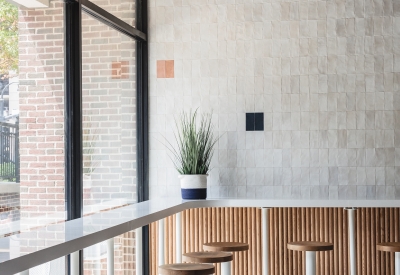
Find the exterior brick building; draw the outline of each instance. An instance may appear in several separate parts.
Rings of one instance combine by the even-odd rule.
[[[5,224],[10,222],[15,221],[20,219],[20,196],[19,192],[14,192],[10,193],[1,193],[0,196],[0,224]]]
[[[20,8],[19,15],[19,75],[20,83],[19,87],[20,99],[20,167],[21,180],[20,184],[21,204],[21,222],[29,221],[30,222],[37,221],[39,225],[47,222],[36,218],[44,216],[56,216],[56,220],[64,219],[65,206],[64,185],[64,48],[63,1],[51,1],[51,8],[34,10]]]

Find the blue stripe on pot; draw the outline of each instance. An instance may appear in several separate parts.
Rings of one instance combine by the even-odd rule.
[[[207,188],[203,188],[187,189],[183,189],[183,188],[181,189],[182,199],[192,200],[201,199],[206,199],[207,197]]]

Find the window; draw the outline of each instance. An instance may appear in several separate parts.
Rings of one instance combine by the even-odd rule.
[[[17,7],[4,0],[0,0],[0,17],[3,22],[7,22],[8,26],[2,25],[0,42],[1,54],[1,84],[2,92],[0,102],[0,122],[1,126],[0,145],[0,190],[1,212],[0,216],[3,234],[10,231],[39,226],[65,219],[64,170],[64,62],[63,1],[51,1],[49,6],[44,8],[26,8],[22,6]]]
[[[144,158],[147,136],[143,131],[147,108],[141,102],[145,101],[146,93],[146,56],[137,58],[138,51],[146,54],[146,35],[133,27],[136,23],[136,1],[107,1],[21,0],[0,0],[0,203],[0,236],[11,234],[78,217],[137,202],[139,186],[141,194],[145,192],[145,183],[139,180],[145,178],[146,164]],[[114,239],[117,253],[122,252],[119,270],[132,270],[133,254],[130,246],[134,239],[134,232],[129,232]],[[35,274],[65,274],[65,259],[59,259],[31,270]],[[104,247],[100,244],[84,253],[85,269],[102,258]],[[72,114],[72,108],[69,104],[77,91],[83,96],[72,106],[82,106],[79,123]],[[73,167],[69,167],[70,162],[82,164],[82,173],[77,176]],[[73,28],[82,9],[90,14],[82,13],[82,28]],[[5,260],[13,252],[1,250],[0,257]],[[69,72],[82,72],[81,77],[70,77]],[[82,149],[82,154],[69,154],[76,148]],[[93,274],[104,269],[92,268]],[[78,210],[71,208],[78,201]],[[0,248],[9,246],[2,243],[0,237]],[[146,0],[139,5],[147,6]],[[146,25],[144,18],[140,25]],[[139,140],[144,146],[137,146]],[[78,188],[82,193],[72,191]],[[83,144],[76,147],[70,144]],[[131,254],[130,258],[123,253]]]
[[[64,133],[64,31],[63,0],[52,0],[47,7],[35,8],[12,4],[4,0],[0,0],[0,87],[1,91],[0,98],[0,235],[3,236],[65,220]],[[33,272],[40,272],[49,269],[52,265],[53,274],[61,274],[65,270],[63,261],[55,261],[35,268]],[[1,259],[7,259],[11,253],[17,252],[4,250],[0,254]],[[0,239],[0,247],[10,247]]]
[[[130,204],[136,201],[136,69],[136,41],[105,25],[89,15],[82,13],[82,71],[83,77],[82,84],[83,88],[82,95],[82,126],[83,162],[84,214],[96,212],[100,209],[105,209]]]
[[[91,2],[110,13],[111,14],[122,20],[131,26],[135,26],[136,22],[136,2],[133,0],[92,0]]]

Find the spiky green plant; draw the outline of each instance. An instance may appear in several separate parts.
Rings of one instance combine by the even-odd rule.
[[[218,139],[213,133],[213,129],[211,121],[211,114],[204,114],[201,116],[200,123],[197,122],[197,109],[193,114],[190,110],[189,114],[184,112],[180,115],[179,120],[175,120],[176,125],[178,130],[174,134],[178,145],[176,149],[170,142],[168,147],[172,154],[172,159],[177,170],[180,174],[184,175],[207,174],[210,168],[210,164],[214,151],[214,147]]]

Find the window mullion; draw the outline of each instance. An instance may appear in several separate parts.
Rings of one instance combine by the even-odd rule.
[[[67,220],[77,219],[82,217],[83,207],[83,187],[82,164],[82,69],[82,63],[81,4],[74,0],[65,2],[64,22],[65,26],[65,101],[64,105],[65,119],[65,182],[66,208]],[[83,252],[79,251],[79,258],[80,265],[79,270],[80,275],[83,275]],[[70,265],[71,260],[69,255],[66,259],[67,267],[66,265],[67,274],[71,274]],[[68,228],[66,228],[67,239],[68,237]],[[70,228],[76,232],[77,228]]]

